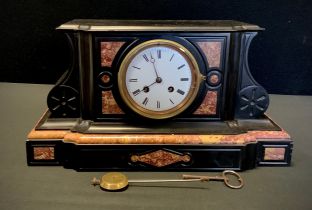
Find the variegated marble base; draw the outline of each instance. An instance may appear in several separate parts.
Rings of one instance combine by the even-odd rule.
[[[78,120],[63,122],[64,129],[51,129],[51,126],[55,128],[61,124],[54,125],[47,123],[47,112],[28,136],[27,145],[28,165],[62,165],[67,168],[72,168],[78,170],[90,170],[94,171],[101,170],[179,170],[220,170],[229,169],[242,170],[254,168],[261,165],[282,166],[286,166],[290,165],[293,142],[287,132],[279,128],[275,123],[273,127],[268,126],[258,127],[263,129],[256,130],[252,129],[252,124],[257,122],[251,122],[245,126],[243,122],[229,123],[233,130],[233,134],[221,133],[190,133],[180,132],[147,133],[120,132],[106,133],[102,131],[99,133],[85,132],[77,131],[77,124],[82,123]],[[207,126],[212,126],[215,124],[207,122]],[[96,126],[106,126],[100,123]],[[241,126],[241,132],[239,132],[239,126]],[[274,127],[274,129],[264,129]],[[243,133],[243,128],[247,130]]]

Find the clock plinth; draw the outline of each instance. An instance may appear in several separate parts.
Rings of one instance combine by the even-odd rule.
[[[28,135],[27,145],[28,165],[59,165],[79,171],[142,170],[154,171],[223,170],[227,169],[240,170],[250,169],[260,166],[290,166],[293,142],[288,134],[266,116],[256,120],[240,120],[225,122],[168,122],[164,124],[139,126],[124,122],[106,123],[83,121],[76,119],[49,119],[50,112],[46,112],[41,120]]]
[[[248,65],[248,50],[252,39],[262,28],[255,25],[233,21],[153,21],[75,20],[62,25],[58,29],[66,32],[72,52],[72,64],[48,95],[48,110],[28,136],[26,144],[28,165],[60,165],[80,171],[121,170],[171,171],[204,170],[222,170],[227,169],[244,170],[266,165],[277,166],[286,166],[290,165],[293,142],[288,134],[264,114],[269,104],[269,98],[266,90],[251,77]]]

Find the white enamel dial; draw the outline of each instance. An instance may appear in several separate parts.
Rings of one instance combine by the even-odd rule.
[[[155,46],[143,50],[135,56],[128,66],[126,76],[126,84],[127,90],[132,99],[140,106],[148,110],[159,111],[169,110],[182,102],[190,90],[192,78],[191,69],[185,58],[177,51],[169,47]]]
[[[121,96],[129,106],[131,108],[138,113],[146,117],[157,119],[172,117],[185,110],[190,103],[190,100],[193,100],[198,90],[198,78],[199,76],[197,64],[191,54],[181,45],[171,41],[159,40],[146,43],[146,45],[142,44],[136,49],[129,53],[125,60],[119,73],[119,87],[121,90]]]

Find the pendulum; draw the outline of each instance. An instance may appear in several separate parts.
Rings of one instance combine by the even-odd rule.
[[[243,187],[244,183],[242,178],[237,172],[229,170],[224,170],[226,171],[223,171],[221,176],[209,176],[187,175],[182,175],[182,179],[146,179],[128,180],[128,178],[122,173],[118,172],[114,172],[106,173],[106,174],[102,176],[101,180],[94,178],[91,182],[93,186],[99,185],[103,190],[110,191],[122,191],[126,189],[129,185],[129,183],[149,183],[172,182],[192,182],[199,181],[203,182],[214,181],[223,181],[226,186],[233,189],[239,189]],[[229,175],[230,175],[234,176],[237,180],[238,184],[231,184]]]

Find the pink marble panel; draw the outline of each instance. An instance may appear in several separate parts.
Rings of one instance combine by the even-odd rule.
[[[122,46],[125,42],[119,42],[112,41],[108,42],[101,42],[101,66],[104,67],[111,67],[113,61],[117,53]]]
[[[55,159],[54,152],[54,147],[35,147],[33,148],[34,154],[34,160],[53,160]]]
[[[105,114],[124,114],[124,113],[120,108],[114,98],[112,91],[102,91],[102,113]]]
[[[208,91],[202,103],[199,107],[193,114],[198,115],[214,115],[216,114],[217,106],[217,102],[218,92],[216,91]]]
[[[219,41],[213,41],[215,42],[207,41],[200,41],[202,42],[197,42],[198,46],[200,47],[204,54],[208,62],[210,68],[214,67],[219,68],[220,68],[221,57],[221,53],[222,43]]]
[[[286,152],[285,148],[265,148],[264,153],[264,160],[281,160],[281,161],[285,159],[285,152]]]

